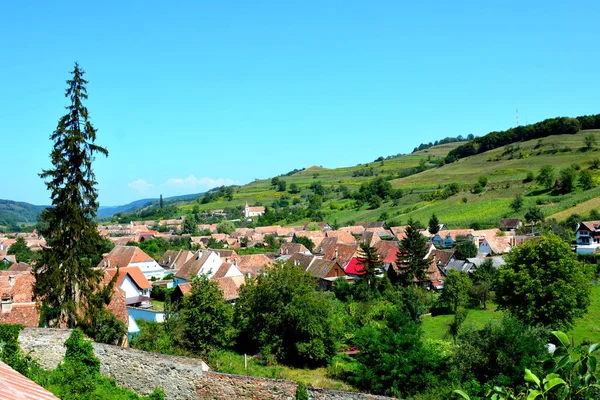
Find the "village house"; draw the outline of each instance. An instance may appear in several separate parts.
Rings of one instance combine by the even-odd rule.
[[[340,243],[349,244],[353,244],[357,242],[356,238],[350,233],[345,231],[337,230],[330,230],[326,231],[326,237],[333,237],[337,238],[337,242]]]
[[[167,250],[159,260],[159,264],[162,268],[173,270],[175,273],[177,270],[194,256],[193,252],[186,250]]]
[[[499,221],[498,226],[500,230],[507,231],[515,231],[520,228],[524,226],[522,220],[514,218],[504,218]]]
[[[150,305],[150,295],[152,286],[138,267],[125,267],[117,269],[107,269],[106,271],[110,276],[112,278],[118,273],[115,284],[125,292],[125,302],[127,306],[146,307]]]
[[[576,233],[577,253],[582,254],[593,254],[597,252],[597,248],[600,247],[600,221],[583,221],[577,226]]]
[[[193,257],[183,264],[175,274],[174,279],[176,285],[191,281],[194,277],[202,275],[206,276],[209,279],[218,271],[222,263],[222,261],[218,254],[213,251],[205,250],[196,252]]]
[[[244,217],[247,218],[256,217],[264,215],[265,211],[265,207],[263,206],[256,206],[250,207],[246,201],[246,203],[243,212]]]
[[[115,246],[109,253],[105,255],[102,261],[98,264],[98,268],[109,269],[113,268],[138,267],[144,275],[149,280],[153,278],[160,280],[165,274],[165,269],[160,266],[155,260],[144,252],[139,248],[135,246]]]
[[[251,255],[245,255],[237,257],[234,264],[244,276],[253,277],[267,270],[272,264],[273,260],[264,254],[255,254]]]

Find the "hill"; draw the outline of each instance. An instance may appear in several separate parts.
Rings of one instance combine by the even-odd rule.
[[[46,206],[38,206],[23,202],[18,202],[10,200],[0,200],[0,228],[11,229],[19,226],[23,224],[28,224],[35,223],[39,214]]]
[[[482,227],[495,226],[500,218],[509,217],[522,218],[526,209],[538,204],[546,215],[565,219],[573,212],[593,209],[599,202],[600,188],[585,190],[578,187],[570,193],[560,193],[555,190],[546,190],[533,181],[527,182],[528,173],[536,175],[542,165],[552,165],[557,175],[561,169],[572,168],[578,176],[584,169],[591,172],[595,183],[598,179],[600,170],[592,168],[592,160],[600,157],[600,148],[585,149],[585,137],[592,135],[600,144],[600,130],[582,130],[574,134],[553,135],[538,139],[519,142],[463,158],[451,163],[444,162],[448,154],[463,143],[452,143],[436,146],[407,155],[396,156],[350,167],[334,168],[310,167],[291,174],[284,174],[271,179],[258,180],[235,189],[231,200],[218,196],[207,199],[203,197],[179,206],[180,214],[191,214],[193,210],[239,209],[247,202],[251,205],[274,205],[275,217],[258,223],[293,224],[313,219],[321,219],[329,222],[348,223],[355,221],[385,220],[395,224],[403,224],[410,218],[417,219],[425,223],[434,212],[442,222],[459,228],[477,224]],[[400,189],[402,197],[382,199],[379,204],[357,201],[353,196],[361,187],[376,178],[382,178],[391,184],[394,190]],[[293,208],[311,207],[310,198],[318,192],[322,195],[316,211],[294,214]],[[523,195],[525,205],[521,211],[515,212],[508,206],[517,194]],[[472,189],[480,176],[487,178],[488,184],[481,191]],[[453,182],[459,191],[446,198],[441,193]],[[276,181],[285,181],[285,190],[278,185]]]

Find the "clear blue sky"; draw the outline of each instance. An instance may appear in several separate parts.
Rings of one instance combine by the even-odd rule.
[[[97,143],[108,148],[110,157],[94,162],[101,205],[121,204],[141,198],[200,192],[220,184],[243,183],[315,164],[330,167],[354,165],[392,154],[411,152],[419,143],[469,133],[478,135],[515,126],[515,108],[519,109],[521,124],[551,117],[599,113],[600,54],[598,50],[600,3],[596,1],[425,1],[150,1],[85,1],[4,1],[0,6],[0,144],[2,151],[0,198],[48,205],[49,197],[38,173],[49,166],[50,136],[67,103],[63,90],[75,60],[87,71],[90,114],[98,133]]]

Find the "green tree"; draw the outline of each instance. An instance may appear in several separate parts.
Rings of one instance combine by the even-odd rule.
[[[308,224],[306,228],[307,231],[320,231],[322,230],[320,225],[314,222],[312,222]]]
[[[455,345],[457,342],[457,338],[463,324],[466,319],[468,314],[468,310],[464,308],[459,308],[454,314],[453,318],[448,325],[448,329],[447,336],[451,336]]]
[[[416,283],[426,281],[428,277],[427,271],[430,263],[426,258],[428,241],[419,231],[415,222],[411,219],[409,219],[405,237],[400,243],[400,247],[397,256],[398,271],[397,282],[400,286],[406,287]]]
[[[481,187],[486,187],[488,182],[488,178],[485,176],[481,176],[478,178],[478,182]]]
[[[590,170],[582,170],[580,173],[579,179],[579,183],[585,191],[593,188],[594,186],[594,182],[592,174]]]
[[[296,194],[300,193],[300,190],[297,184],[296,183],[292,183],[290,186],[289,191],[291,194]]]
[[[573,191],[575,187],[576,177],[576,171],[573,167],[568,167],[560,170],[560,186],[561,192],[565,193],[569,193]]]
[[[511,200],[510,206],[513,211],[516,212],[520,211],[523,206],[524,201],[522,196],[519,192],[518,194],[516,194],[512,201]]]
[[[477,256],[478,250],[477,246],[470,240],[461,240],[456,244],[455,258],[459,260],[465,260],[468,258],[472,258]]]
[[[428,226],[429,230],[429,234],[430,233],[433,235],[437,234],[439,231],[439,220],[435,213],[431,215]]]
[[[217,224],[217,232],[220,233],[226,234],[230,234],[235,231],[235,226],[232,222],[228,221],[223,221]]]
[[[197,233],[197,226],[195,222],[195,218],[186,218],[183,224],[181,233],[184,234],[189,234],[193,235],[193,234]]]
[[[550,165],[543,165],[540,169],[538,174],[536,178],[537,183],[548,189],[552,188],[554,184],[554,168]]]
[[[278,186],[280,179],[277,177],[275,177],[271,179],[271,186],[276,187]]]
[[[225,197],[228,201],[232,201],[234,197],[234,193],[235,191],[233,187],[231,186],[229,186],[225,188]]]
[[[472,292],[476,300],[478,300],[482,305],[484,310],[487,309],[487,302],[490,296],[490,291],[492,290],[498,274],[498,270],[494,268],[492,260],[487,259],[476,269],[472,276],[473,284],[473,290]]]
[[[23,237],[19,236],[13,244],[7,248],[7,254],[11,255],[15,255],[17,262],[22,262],[29,263],[32,259],[34,255],[34,252],[30,250],[25,241]]]
[[[190,294],[184,297],[180,312],[185,328],[184,333],[187,340],[187,345],[193,352],[202,353],[219,348],[228,347],[233,344],[234,332],[232,325],[233,309],[225,300],[222,290],[216,282],[210,281],[204,275],[193,279],[191,283],[192,288]]]
[[[367,289],[362,291],[365,295],[360,297],[367,299],[377,296],[381,287],[380,282],[383,278],[379,277],[383,272],[383,263],[380,258],[376,248],[371,246],[367,243],[361,243],[358,258],[361,268],[361,272],[364,272],[359,281],[356,285],[361,286],[359,287]]]
[[[78,322],[94,314],[97,303],[90,301],[96,292],[100,291],[104,272],[95,268],[102,258],[104,243],[97,230],[94,220],[98,206],[95,175],[92,169],[92,162],[96,153],[108,156],[107,150],[95,144],[96,132],[89,119],[89,113],[83,103],[88,97],[86,87],[87,81],[83,79],[84,71],[75,63],[72,79],[68,79],[66,95],[71,101],[67,107],[68,113],[59,120],[58,125],[51,138],[54,142],[54,147],[51,153],[52,169],[43,170],[40,176],[46,180],[46,187],[51,192],[52,207],[46,209],[41,213],[42,225],[41,234],[45,237],[48,247],[41,253],[41,261],[34,266],[33,272],[36,278],[33,290],[35,299],[42,302],[50,312],[44,315],[45,321],[49,326],[58,326],[61,321],[71,328],[77,326]],[[109,285],[105,285],[102,290],[106,305],[110,300],[115,279]]]
[[[304,236],[297,237],[296,235],[293,239],[293,243],[298,243],[304,245],[308,250],[312,252],[315,246],[314,242],[309,238]]]
[[[280,180],[278,183],[278,190],[279,192],[283,192],[286,191],[286,187],[287,185],[286,181]]]
[[[590,150],[594,148],[595,147],[597,143],[596,138],[594,134],[589,134],[584,137],[584,145],[586,150]]]
[[[341,323],[337,318],[337,301],[326,293],[317,291],[317,284],[314,278],[304,272],[301,267],[282,263],[271,268],[268,274],[259,275],[241,287],[240,296],[235,305],[235,317],[236,325],[240,332],[238,343],[240,350],[254,354],[257,350],[266,356],[272,355],[279,361],[286,364],[300,366],[317,366],[326,364],[332,356],[337,353],[341,332]]]
[[[512,250],[506,257],[506,264],[499,272],[496,288],[497,301],[500,308],[505,309],[525,323],[533,325],[539,324],[556,328],[567,328],[573,325],[574,320],[585,312],[590,302],[591,271],[588,265],[579,261],[576,254],[571,251],[570,245],[553,234],[545,234],[539,240],[532,240]]]
[[[532,224],[532,229],[533,231],[533,227],[536,223],[541,222],[544,220],[544,214],[541,208],[537,206],[533,206],[528,209],[524,216],[525,220],[530,223]]]
[[[467,303],[472,286],[472,283],[469,277],[465,272],[453,270],[449,270],[444,281],[444,288],[440,296],[439,301],[443,304],[449,305],[452,311],[456,312],[459,307],[464,305]]]
[[[164,203],[162,194],[160,194],[159,204],[159,208],[162,210],[164,206]]]

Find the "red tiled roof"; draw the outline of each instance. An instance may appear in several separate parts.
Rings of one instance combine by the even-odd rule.
[[[272,260],[264,254],[256,254],[252,255],[246,255],[240,256],[237,260],[237,266],[240,271],[244,274],[250,273],[250,274],[254,275],[259,273],[266,269],[269,264],[271,264]]]
[[[32,266],[28,264],[23,262],[18,262],[20,263],[12,264],[8,269],[8,271],[29,272],[32,270]]]
[[[152,287],[152,286],[142,272],[139,267],[135,266],[131,267],[118,268],[119,274],[116,282],[117,286],[120,286],[124,280],[125,276],[129,275],[130,277],[140,289],[148,289]],[[106,272],[112,277],[117,273],[117,269],[107,269]]]
[[[20,374],[4,363],[0,360],[0,399],[7,400],[59,400],[58,398],[48,391],[31,380]]]
[[[181,283],[177,285],[177,286],[181,292],[184,296],[190,293],[192,288],[191,283],[187,282],[188,283]]]
[[[356,243],[356,240],[354,236],[348,232],[342,231],[341,230],[335,231],[331,230],[326,232],[327,237],[335,237],[338,239],[338,243],[350,244],[355,243]]]
[[[223,292],[225,300],[230,301],[239,298],[239,289],[241,285],[245,282],[245,278],[242,276],[235,277],[226,277],[215,279],[214,280],[219,286]]]
[[[137,246],[115,246],[104,258],[97,267],[104,268],[108,268],[127,267],[132,263],[138,263],[148,261],[154,261],[153,259]]]
[[[359,275],[363,275],[365,274],[363,265],[360,263],[364,261],[364,260],[357,257],[353,257],[348,264],[345,269],[346,274]]]

